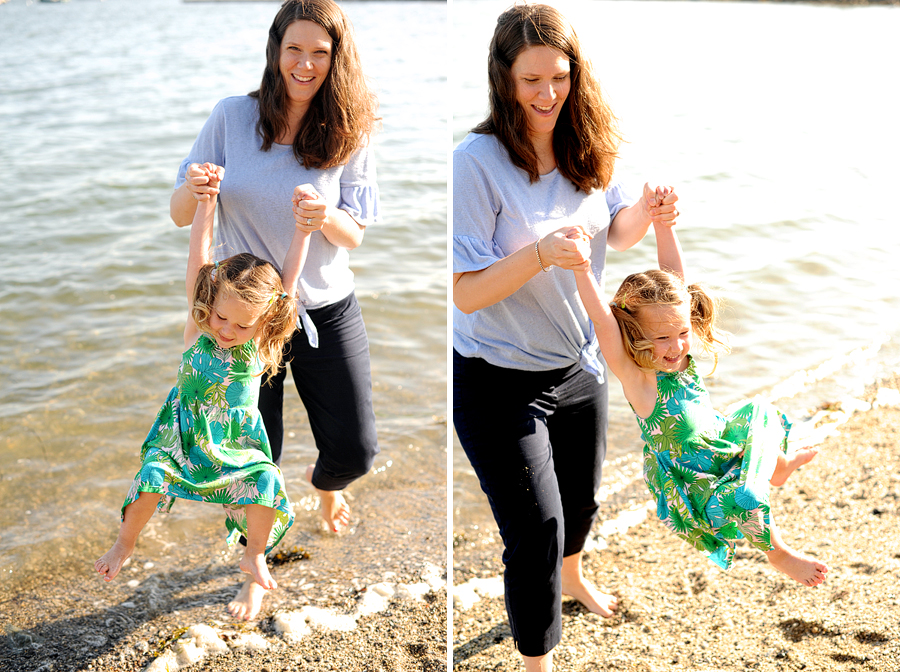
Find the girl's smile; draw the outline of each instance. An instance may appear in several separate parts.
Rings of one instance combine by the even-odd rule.
[[[261,312],[255,312],[245,303],[239,299],[231,296],[220,294],[216,299],[214,306],[209,318],[209,326],[216,341],[219,346],[226,349],[245,344],[256,336],[260,323]]]
[[[645,337],[653,344],[654,351],[653,360],[658,369],[665,372],[684,371],[689,363],[687,358],[692,344],[692,330],[690,316],[690,307],[688,302],[676,305],[659,305],[643,306],[638,313],[638,320],[644,332]]]

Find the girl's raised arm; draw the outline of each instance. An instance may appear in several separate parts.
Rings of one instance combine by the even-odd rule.
[[[654,224],[657,245],[658,263],[660,270],[667,271],[676,275],[686,282],[685,273],[685,267],[682,249],[673,225],[659,224]]]
[[[192,309],[196,282],[200,268],[211,262],[211,252],[217,196],[213,194],[205,201],[198,202],[191,226],[188,261],[187,265],[185,286],[189,309],[184,335],[185,348],[190,347],[199,335],[199,329],[192,316]],[[203,164],[209,175],[209,185],[217,187],[224,175],[224,168],[211,164]]]
[[[626,398],[633,403],[639,394],[644,390],[646,375],[628,355],[625,350],[619,325],[591,270],[575,272],[576,284],[582,301],[593,324],[600,349],[611,371],[621,382]]]
[[[313,201],[319,199],[319,194],[311,184],[306,184],[295,187],[293,198],[293,211],[296,225],[293,237],[285,258],[282,269],[282,281],[285,292],[292,297],[296,297],[296,288],[309,248],[309,238],[312,232],[322,228],[323,220],[317,220],[303,216],[303,209],[300,205],[300,201]]]

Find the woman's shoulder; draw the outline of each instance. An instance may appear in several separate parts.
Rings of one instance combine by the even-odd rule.
[[[227,97],[219,100],[213,111],[230,116],[236,115],[247,116],[254,116],[258,115],[258,101],[254,98],[248,95],[242,95]]]
[[[504,177],[517,170],[510,161],[508,152],[497,137],[491,134],[481,134],[472,132],[468,134],[460,144],[454,149],[454,167],[458,174],[463,173],[483,173],[489,181],[504,181]]]
[[[471,132],[455,147],[454,153],[465,154],[481,160],[491,160],[499,157],[506,153],[506,152],[496,135]]]

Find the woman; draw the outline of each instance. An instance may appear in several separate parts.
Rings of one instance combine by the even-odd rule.
[[[285,346],[285,358],[307,412],[319,455],[305,473],[320,497],[322,517],[332,531],[348,524],[350,510],[341,492],[351,482],[368,472],[378,451],[373,408],[368,342],[349,267],[349,251],[361,243],[367,226],[378,221],[378,197],[372,153],[368,141],[376,122],[377,101],[365,82],[348,18],[332,0],[287,0],[278,12],[269,31],[264,74],[259,89],[247,95],[219,101],[181,166],[171,201],[171,217],[179,227],[190,224],[198,202],[218,193],[220,225],[217,229],[217,259],[248,251],[281,267],[297,222],[311,232],[308,255],[297,288],[302,327]],[[259,407],[271,442],[273,460],[280,465],[283,437],[282,408],[285,368],[260,389]],[[251,619],[258,613],[265,590],[249,580],[228,608],[236,618]],[[224,167],[226,175],[218,190],[210,186],[199,164],[207,162]],[[311,199],[299,185],[314,187]]]
[[[571,595],[593,612],[609,618],[616,609],[616,597],[599,592],[582,576],[581,553],[598,508],[596,499],[606,447],[607,391],[602,361],[592,348],[590,322],[578,297],[573,274],[564,271],[583,268],[591,261],[598,276],[603,273],[606,244],[623,251],[642,239],[652,221],[675,222],[677,196],[645,187],[641,200],[632,205],[612,177],[620,135],[571,25],[556,9],[542,5],[519,5],[499,16],[489,54],[490,114],[454,151],[454,423],[459,438],[487,496],[504,542],[506,605],[514,638],[527,670],[551,670],[552,650],[561,638],[561,594]],[[593,236],[589,246],[565,235],[578,225]]]

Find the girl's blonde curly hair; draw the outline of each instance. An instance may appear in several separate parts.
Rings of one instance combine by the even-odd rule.
[[[619,325],[625,350],[631,358],[643,371],[654,371],[658,369],[653,364],[653,343],[647,339],[637,317],[641,307],[657,305],[689,305],[692,331],[706,352],[714,357],[713,369],[710,374],[714,372],[718,363],[718,355],[731,351],[727,341],[729,334],[716,326],[722,303],[704,287],[698,284],[686,285],[679,276],[665,271],[655,269],[630,275],[623,281],[610,304],[611,310]]]
[[[263,373],[267,374],[267,379],[276,373],[281,364],[284,343],[294,330],[297,318],[296,301],[285,293],[280,275],[272,264],[249,253],[240,253],[216,264],[206,264],[199,269],[194,291],[194,297],[191,314],[199,328],[206,333],[212,334],[209,320],[219,293],[236,298],[247,305],[253,312],[260,311],[260,322],[257,334],[259,358],[264,367]]]

